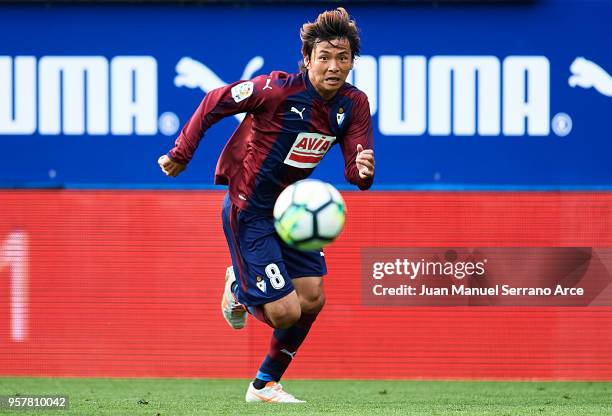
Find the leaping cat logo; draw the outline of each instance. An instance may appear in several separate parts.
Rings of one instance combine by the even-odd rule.
[[[583,57],[577,57],[570,66],[570,70],[572,73],[568,81],[569,84],[572,88],[578,86],[587,89],[592,87],[605,96],[612,97],[612,78],[605,70],[595,63],[586,59]]]
[[[175,67],[177,74],[174,80],[175,86],[179,87],[200,88],[205,94],[214,89],[228,85],[229,84],[225,82],[204,64],[189,57],[182,57]],[[264,64],[264,59],[260,56],[256,56],[249,61],[244,70],[240,79],[245,80],[251,79],[254,73],[261,69]],[[244,114],[238,114],[234,116],[240,121],[244,118]]]

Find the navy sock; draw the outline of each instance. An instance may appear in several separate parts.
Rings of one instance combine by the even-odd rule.
[[[318,314],[313,315],[302,313],[301,318],[291,327],[287,329],[275,329],[273,333],[269,350],[257,374],[257,379],[271,381],[279,381],[291,362],[307,335]]]
[[[259,390],[265,387],[265,385],[269,382],[258,378],[255,378],[253,382],[253,386],[257,389]]]

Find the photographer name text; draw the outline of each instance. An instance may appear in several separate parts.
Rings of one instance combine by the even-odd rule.
[[[378,296],[449,296],[453,295],[464,296],[550,296],[580,296],[584,295],[584,288],[566,287],[559,284],[552,288],[546,287],[515,287],[507,284],[488,287],[469,287],[461,285],[452,285],[449,287],[433,287],[422,284],[420,285],[413,285],[403,284],[393,287],[386,287],[380,284],[376,284],[372,288],[373,295]]]

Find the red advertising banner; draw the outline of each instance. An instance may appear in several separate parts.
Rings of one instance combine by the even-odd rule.
[[[266,351],[271,330],[252,318],[241,332],[229,329],[221,316],[219,307],[225,269],[230,263],[219,216],[223,193],[215,191],[1,191],[0,196],[0,375],[215,377],[252,377]],[[369,307],[362,297],[362,248],[382,248],[515,247],[533,248],[580,247],[598,250],[612,247],[612,193],[445,193],[345,192],[348,211],[346,230],[326,251],[329,273],[325,281],[328,302],[286,376],[296,378],[443,378],[612,380],[612,308],[589,301],[589,306],[417,306],[383,304]],[[609,299],[611,287],[600,287],[599,296]],[[532,263],[534,277],[542,271],[537,261]]]

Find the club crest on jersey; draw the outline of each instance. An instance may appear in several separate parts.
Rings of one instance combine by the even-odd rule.
[[[249,81],[245,81],[232,87],[231,91],[232,97],[236,103],[240,102],[247,98],[251,96],[253,92],[254,86],[253,82]]]
[[[319,133],[302,132],[299,133],[286,158],[284,163],[288,165],[300,168],[313,168],[317,166],[335,141],[336,137],[324,135]]]
[[[262,292],[266,293],[266,282],[259,276],[257,276],[256,281],[256,285]]]
[[[341,126],[345,118],[344,108],[340,107],[336,115],[337,119],[337,123],[339,127]]]

